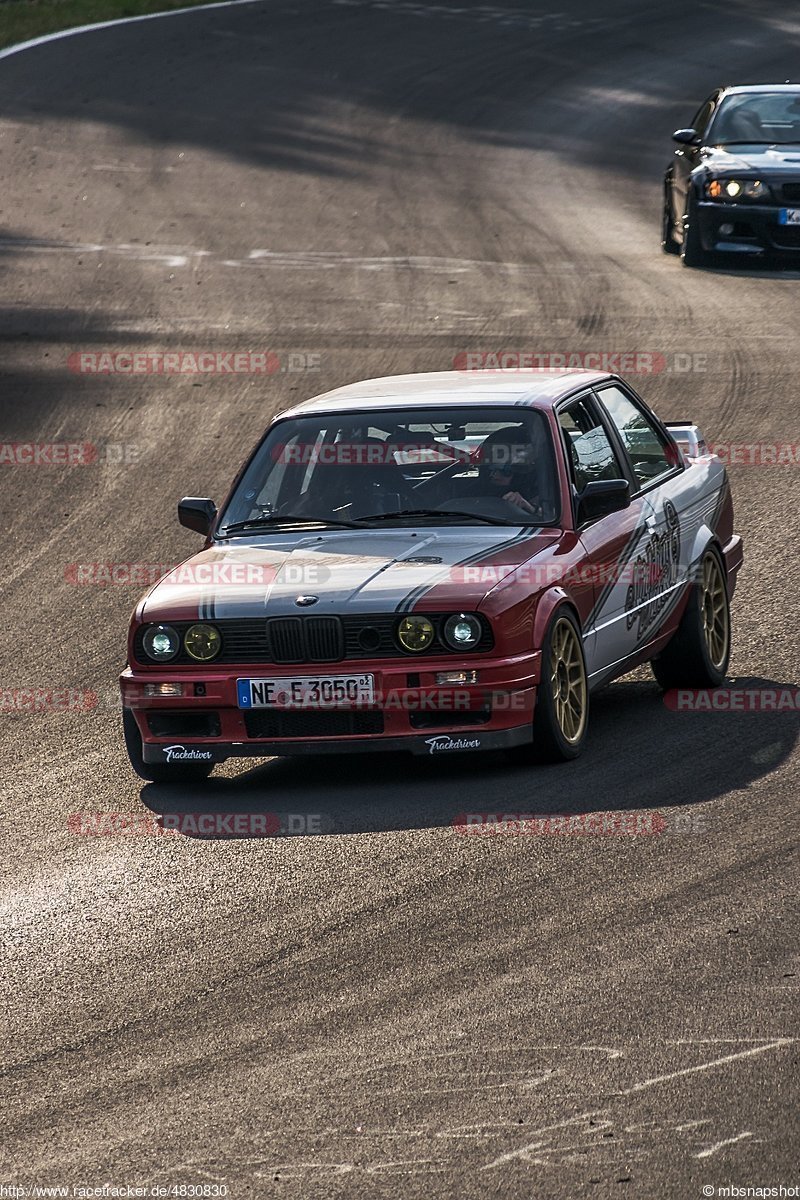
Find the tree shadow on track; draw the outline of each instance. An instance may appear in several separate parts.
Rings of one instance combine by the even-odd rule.
[[[33,139],[47,118],[127,129],[145,155],[151,152],[154,183],[164,165],[158,155],[196,146],[261,167],[326,176],[368,175],[379,164],[406,157],[378,125],[352,117],[355,108],[391,119],[448,125],[483,143],[552,151],[608,170],[612,176],[640,172],[642,156],[655,151],[651,129],[642,129],[642,113],[652,111],[663,128],[665,160],[670,130],[684,117],[673,111],[677,72],[697,72],[685,50],[683,24],[671,3],[644,10],[638,0],[616,0],[603,6],[602,17],[591,4],[568,0],[557,13],[530,13],[528,6],[507,0],[494,13],[485,6],[421,5],[398,0],[380,9],[368,0],[346,5],[320,0],[305,3],[261,5],[203,11],[94,32],[48,44],[5,60],[0,69],[0,106],[6,118],[30,124]],[[774,3],[774,12],[727,11],[719,52],[727,73],[736,73],[737,56],[750,67],[755,48],[776,37],[775,20],[785,16],[785,7]],[[631,79],[621,68],[608,83],[608,62],[626,62],[626,50],[634,66],[646,62],[648,75]],[[619,125],[612,162],[608,161],[607,139],[597,137],[598,123]],[[569,87],[564,89],[564,58],[570,58]],[[636,41],[628,48],[631,20],[636,23]],[[794,36],[783,27],[780,37],[790,47]],[[580,71],[586,85],[574,87]]]
[[[201,787],[146,785],[140,794],[143,804],[158,815],[194,813],[267,813],[282,818],[278,836],[304,832],[309,815],[320,833],[337,835],[448,827],[466,813],[584,814],[614,810],[651,812],[676,806],[704,804],[730,792],[754,786],[789,757],[800,734],[800,711],[750,712],[670,712],[655,684],[627,680],[611,685],[594,699],[590,740],[583,758],[563,765],[519,767],[498,753],[431,758],[397,754],[271,760],[232,778],[213,778]],[[733,680],[731,688],[789,693],[794,686],[761,677]]]

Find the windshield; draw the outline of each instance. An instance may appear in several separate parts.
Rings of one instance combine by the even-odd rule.
[[[751,143],[760,144],[800,144],[800,90],[793,92],[757,93],[733,94],[723,99],[709,130],[706,140],[711,144],[718,145]]]
[[[298,528],[299,519],[321,523],[407,525],[418,523],[538,525],[554,525],[560,515],[551,437],[545,417],[534,409],[470,408],[418,409],[354,413],[324,413],[278,422],[267,434],[247,468],[220,522],[219,535],[257,528]]]

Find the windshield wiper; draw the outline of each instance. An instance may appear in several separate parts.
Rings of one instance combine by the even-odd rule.
[[[518,522],[509,521],[484,515],[461,511],[420,508],[374,514],[360,518],[360,523],[365,523],[369,521],[385,521],[398,518],[416,517],[423,518],[431,518],[439,520],[446,518],[467,518],[471,521],[476,521],[501,526],[518,525]],[[536,523],[532,517],[530,524]]]
[[[309,516],[272,514],[233,523],[225,526],[220,532],[220,536],[226,536],[231,533],[240,532],[252,529],[266,528],[272,526],[301,524],[322,526],[338,528],[349,528],[356,529],[361,526],[358,522]]]

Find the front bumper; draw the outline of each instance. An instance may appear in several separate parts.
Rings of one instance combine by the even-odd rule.
[[[131,709],[141,736],[144,762],[160,763],[200,756],[206,762],[220,762],[230,757],[257,757],[403,750],[416,754],[504,748],[530,742],[541,655],[537,652],[511,658],[493,658],[455,663],[451,659],[426,661],[422,671],[417,661],[371,663],[363,661],[271,667],[264,664],[205,668],[127,668],[120,677],[123,707]],[[242,678],[280,677],[288,679],[305,675],[346,675],[365,672],[374,674],[376,701],[370,706],[341,704],[301,708],[243,710],[238,707],[236,680]],[[477,684],[438,687],[435,673],[460,669],[477,670]],[[145,684],[183,683],[183,697],[144,697]]]
[[[800,225],[786,226],[779,224],[779,214],[784,205],[768,205],[721,203],[706,200],[697,202],[697,212],[703,249],[709,252],[720,253],[730,252],[761,255],[765,253],[785,254],[800,253]],[[732,230],[720,228],[732,225]]]

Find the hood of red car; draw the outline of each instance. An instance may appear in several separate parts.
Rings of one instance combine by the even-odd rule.
[[[439,529],[415,528],[272,535],[212,546],[187,560],[158,582],[144,600],[143,619],[149,622],[188,619],[224,619],[308,613],[387,612],[424,606],[474,608],[504,576],[559,539],[559,530],[489,526]]]

